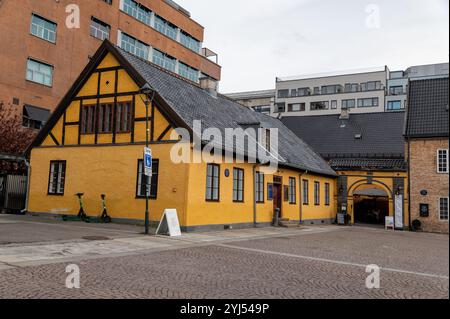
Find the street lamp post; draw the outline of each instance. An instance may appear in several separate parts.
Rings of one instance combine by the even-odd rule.
[[[149,101],[149,96],[151,92],[155,92],[147,83],[140,89],[140,93],[145,94],[146,98],[143,102],[144,102],[146,110],[146,141],[145,145],[147,150],[149,147],[149,131],[150,133],[149,124],[149,107],[152,102],[153,96]],[[149,203],[150,181],[150,176],[145,175],[145,180],[146,186],[145,188],[146,192],[145,196],[146,200],[145,217],[144,228],[145,226],[145,234],[148,235],[149,233],[150,224],[149,219],[150,219],[149,208]],[[145,168],[145,162],[144,163],[143,162]],[[145,157],[144,160],[145,161]]]
[[[145,234],[148,235],[149,233],[149,198],[150,176],[146,175],[145,174],[146,188],[146,200],[145,221]],[[147,97],[145,102],[146,112],[146,147],[148,150],[149,144],[149,128],[148,111],[150,102]]]

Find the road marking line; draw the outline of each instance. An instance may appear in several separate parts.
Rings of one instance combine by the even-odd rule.
[[[295,258],[323,262],[350,266],[361,267],[365,269],[367,265],[349,262],[334,260],[322,258],[292,254],[279,252],[262,250],[236,246],[224,244],[221,244],[216,246],[218,246],[233,249],[268,254]],[[435,278],[450,280],[448,276],[447,276],[417,272],[391,268],[386,268],[380,267],[381,270],[392,272],[415,275],[419,276]]]

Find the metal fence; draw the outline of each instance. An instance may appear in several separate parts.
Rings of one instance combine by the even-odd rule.
[[[26,208],[27,177],[23,175],[0,175],[0,212],[13,213],[18,213]]]

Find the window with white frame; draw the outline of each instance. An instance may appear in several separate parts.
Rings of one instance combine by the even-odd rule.
[[[325,205],[328,206],[330,205],[330,196],[331,198],[330,189],[330,185],[329,183],[325,183]]]
[[[32,34],[47,41],[54,43],[56,42],[56,32],[57,24],[39,16],[34,14],[32,14],[31,24],[30,29],[31,34]]]
[[[52,86],[53,76],[53,66],[29,58],[27,62],[27,68],[26,79],[30,81],[48,86]]]
[[[173,72],[175,72],[176,66],[176,59],[156,49],[153,49],[153,63],[154,63],[164,68]]]
[[[441,221],[447,221],[449,220],[448,217],[449,197],[444,197],[439,199],[439,217]]]
[[[209,201],[217,201],[217,203],[220,199],[220,166],[216,164],[208,164],[207,167],[207,171],[206,192],[206,200]]]
[[[163,18],[157,15],[155,17],[155,29],[160,32],[173,39],[173,40],[177,40],[177,38],[178,28],[174,25]]]
[[[150,26],[151,24],[151,10],[150,10],[144,6],[132,0],[123,0],[123,6],[122,11],[123,11],[132,16],[138,20]]]
[[[48,194],[51,195],[64,195],[65,182],[66,168],[66,161],[51,161],[50,164],[50,168],[48,188]]]
[[[149,187],[147,190],[147,176],[145,175],[144,160],[138,160],[137,182],[136,197],[139,198],[146,198],[146,189],[148,192],[149,198],[153,199],[157,199],[158,189],[159,159],[152,159],[152,175],[149,181]]]
[[[244,200],[244,169],[234,168],[233,171],[233,201],[236,202],[243,202]]]
[[[195,52],[199,53],[200,51],[201,43],[185,32],[181,30],[180,35],[180,40],[181,44]]]
[[[264,203],[264,174],[261,172],[256,172],[255,177],[255,199],[257,203]]]
[[[289,203],[292,204],[296,204],[296,179],[291,177],[289,179]]]
[[[180,75],[194,82],[198,82],[199,80],[199,71],[181,62],[179,62],[179,69],[178,71],[179,75]]]
[[[437,153],[437,169],[438,173],[449,173],[449,150],[447,149],[439,149]]]
[[[138,40],[133,37],[126,34],[127,33],[122,33],[121,40],[121,48],[128,52],[137,56],[144,59],[148,60],[148,58],[150,46]]]
[[[94,17],[91,17],[91,21],[90,32],[91,36],[101,40],[109,39],[110,30],[110,26],[109,25]]]
[[[305,205],[309,205],[309,181],[307,180],[303,180],[303,204]]]
[[[379,98],[365,98],[363,99],[358,99],[358,108],[365,107],[374,107],[379,106]]]
[[[314,182],[314,204],[316,205],[320,205],[320,182]]]

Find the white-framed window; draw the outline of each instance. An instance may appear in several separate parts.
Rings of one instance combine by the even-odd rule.
[[[64,195],[65,184],[66,168],[66,161],[56,161],[50,161],[50,168],[48,188],[48,195]]]
[[[233,171],[233,201],[236,202],[244,202],[244,169],[234,168]]]
[[[315,206],[320,205],[320,182],[316,182],[318,181],[314,182],[314,204],[317,205]]]
[[[442,174],[449,173],[449,150],[447,149],[439,149],[437,152],[437,172]]]
[[[101,40],[109,39],[110,30],[110,26],[109,25],[94,17],[91,17],[91,21],[90,32],[91,36],[92,36]]]
[[[33,82],[45,85],[51,87],[53,78],[53,66],[29,58],[27,61],[27,68],[26,79]]]
[[[179,69],[178,71],[179,75],[180,75],[194,82],[198,82],[199,80],[199,71],[181,62],[179,62]]]
[[[132,0],[123,0],[123,6],[122,11],[123,11],[132,16],[138,20],[149,26],[151,25],[151,10],[150,10],[141,4],[136,2]]]
[[[291,177],[289,179],[289,194],[288,192],[289,202],[291,204],[296,204],[296,179]]]
[[[181,44],[195,52],[199,53],[200,51],[201,43],[185,32],[183,31],[181,31],[180,38],[180,42]]]
[[[125,33],[122,33],[121,38],[121,48],[130,53],[142,58],[146,60],[148,60],[150,46],[144,43]]]
[[[30,29],[31,34],[43,39],[52,43],[56,43],[56,32],[57,24],[39,16],[35,14],[32,14],[31,24]]]
[[[442,221],[448,221],[449,219],[449,215],[448,211],[449,207],[449,197],[441,197],[443,198],[439,198],[439,219]]]
[[[256,172],[255,177],[255,199],[257,203],[264,203],[264,185],[265,175],[261,172]]]
[[[156,49],[153,49],[153,63],[154,63],[164,68],[173,72],[175,72],[176,66],[176,59]]]
[[[174,25],[163,18],[157,15],[155,17],[155,29],[160,32],[164,34],[174,40],[177,40],[178,28]]]

